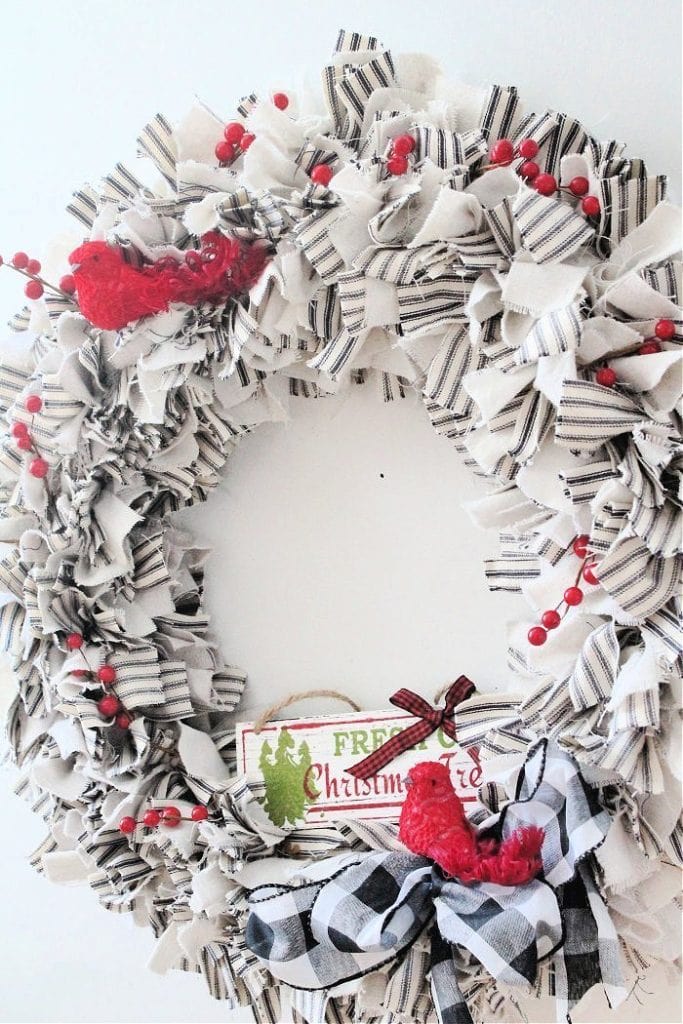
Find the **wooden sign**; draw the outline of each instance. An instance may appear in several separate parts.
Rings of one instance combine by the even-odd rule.
[[[401,754],[374,776],[363,781],[344,771],[381,746],[389,738],[418,720],[412,715],[393,712],[362,712],[334,716],[278,721],[267,724],[257,735],[251,723],[237,723],[237,748],[238,766],[251,782],[262,784],[264,790],[263,805],[273,823],[280,827],[303,825],[310,826],[344,818],[397,820],[407,791],[406,780],[408,769],[417,763],[438,760],[448,765],[455,789],[466,804],[476,801],[481,772],[478,761],[439,729],[417,746]]]

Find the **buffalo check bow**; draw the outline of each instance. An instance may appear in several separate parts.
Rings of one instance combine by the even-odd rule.
[[[554,981],[558,1019],[565,1021],[571,1008],[591,986],[602,982],[610,1004],[615,1006],[626,994],[622,984],[618,936],[585,859],[603,840],[611,821],[582,778],[574,758],[551,741],[541,740],[532,748],[517,780],[516,797],[486,824],[491,834],[502,840],[522,825],[543,826],[543,873],[522,886],[506,886],[479,882],[467,885],[446,876],[428,859],[405,852],[379,850],[344,854],[310,866],[312,880],[298,885],[263,885],[251,890],[245,943],[274,977],[290,988],[303,1018],[315,1024],[304,1009],[307,998],[317,991],[325,1004],[326,991],[396,963],[423,933],[430,935],[430,986],[439,1024],[473,1024],[470,1011],[459,987],[455,957],[458,946],[468,950],[495,980],[527,989],[535,982],[540,962],[549,959]]]
[[[406,688],[400,689],[389,698],[392,704],[418,718],[416,722],[392,737],[360,762],[345,770],[358,779],[366,779],[374,775],[402,753],[418,744],[440,728],[452,739],[456,740],[456,729],[453,717],[455,707],[470,696],[475,690],[474,683],[462,674],[449,688],[445,695],[444,708],[434,708],[421,696]],[[472,747],[469,752],[476,761],[477,751]]]

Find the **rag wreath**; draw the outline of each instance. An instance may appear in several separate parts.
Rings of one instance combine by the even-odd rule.
[[[666,179],[563,112],[525,110],[511,85],[481,90],[449,84],[429,58],[395,57],[372,36],[343,31],[322,77],[322,97],[246,96],[229,125],[200,104],[176,127],[159,114],[140,133],[140,153],[153,161],[160,181],[150,188],[122,165],[72,197],[79,233],[49,249],[43,263],[65,274],[56,290],[44,289],[27,254],[16,254],[30,302],[11,322],[18,335],[0,356],[0,409],[8,427],[0,442],[0,640],[16,677],[6,726],[20,792],[46,821],[46,835],[31,861],[55,881],[88,883],[106,908],[151,925],[157,940],[152,968],[198,971],[214,997],[250,1007],[260,1022],[278,1023],[294,1001],[305,1019],[347,1022],[432,1019],[435,1002],[445,1019],[488,1019],[509,1011],[501,984],[535,981],[539,993],[558,993],[560,1015],[594,980],[619,993],[615,928],[629,974],[639,976],[655,961],[676,961],[681,842],[679,757],[681,508],[682,503],[680,215],[666,200]],[[532,612],[509,628],[509,694],[476,693],[454,709],[458,741],[479,748],[488,779],[480,798],[495,817],[507,795],[489,758],[518,764],[533,752],[520,778],[535,798],[514,801],[490,826],[500,831],[535,807],[545,832],[543,877],[520,890],[458,885],[401,847],[392,822],[330,822],[323,830],[279,829],[266,816],[258,783],[235,772],[235,721],[246,673],[226,664],[203,607],[206,551],[174,521],[174,512],[209,499],[238,440],[263,422],[284,420],[299,400],[338,394],[357,384],[373,385],[386,401],[417,393],[434,427],[490,488],[470,509],[477,525],[499,531],[500,552],[484,565],[490,588],[523,594]],[[114,253],[115,273],[136,287],[122,307],[90,289],[85,264],[101,252]],[[224,287],[224,274],[246,253],[268,257],[249,291]],[[282,887],[307,873],[314,886]],[[137,306],[140,273],[151,290]],[[539,172],[522,165],[522,145]]]

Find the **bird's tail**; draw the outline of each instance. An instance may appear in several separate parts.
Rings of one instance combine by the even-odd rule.
[[[491,844],[482,844],[478,868],[479,880],[505,885],[519,885],[528,882],[540,872],[543,867],[541,853],[544,836],[544,829],[534,826],[527,826],[518,829],[495,849],[491,849]]]

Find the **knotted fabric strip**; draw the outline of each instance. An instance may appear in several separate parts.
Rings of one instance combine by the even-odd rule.
[[[456,741],[456,728],[453,719],[455,707],[474,693],[475,689],[474,683],[462,674],[449,688],[446,694],[443,708],[434,708],[421,696],[406,688],[400,689],[390,697],[390,702],[395,706],[418,718],[418,721],[393,736],[360,762],[345,770],[356,778],[366,779],[374,775],[402,753],[414,747],[440,728],[452,739]],[[472,747],[468,753],[477,761],[477,751]]]

